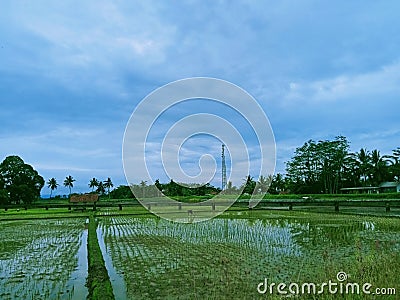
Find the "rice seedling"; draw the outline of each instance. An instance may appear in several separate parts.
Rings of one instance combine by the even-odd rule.
[[[169,298],[176,299],[253,299],[259,297],[256,288],[258,283],[265,278],[275,282],[321,282],[335,278],[337,271],[345,270],[352,275],[354,280],[371,280],[375,284],[391,284],[398,288],[397,275],[393,272],[387,270],[389,265],[399,267],[400,223],[397,219],[390,220],[366,217],[347,220],[340,217],[332,218],[301,213],[298,218],[263,218],[259,216],[252,218],[225,218],[214,219],[208,222],[189,224],[173,223],[161,219],[126,216],[106,216],[99,219],[98,235],[104,242],[105,251],[109,257],[115,270],[123,280],[127,299]],[[386,282],[382,281],[385,276],[390,278]],[[380,260],[373,268],[373,261]],[[322,295],[328,299],[331,295]],[[360,243],[361,249],[357,248]]]
[[[1,225],[0,234],[2,238],[0,244],[0,299],[70,299],[75,296],[78,288],[84,285],[86,274],[82,274],[83,278],[77,278],[77,274],[74,274],[75,279],[71,281],[71,276],[78,267],[78,254],[80,246],[83,241],[83,224],[81,219],[65,219],[61,220],[4,221]],[[81,288],[77,294],[85,297],[86,293]]]

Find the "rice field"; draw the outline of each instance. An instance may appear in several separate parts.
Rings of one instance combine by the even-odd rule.
[[[370,283],[375,287],[395,288],[398,295],[381,297],[379,299],[398,299],[400,290],[398,275],[400,268],[400,219],[375,217],[260,210],[238,211],[225,212],[220,218],[189,224],[172,222],[149,215],[117,215],[118,211],[100,211],[96,217],[98,242],[116,299],[283,299],[276,292],[272,295],[259,293],[257,287],[266,279],[271,283],[313,282],[318,283],[334,280],[339,272],[346,272],[349,282]],[[88,292],[85,283],[88,276],[86,218],[60,218],[50,219],[0,221],[0,299],[86,299]],[[341,299],[345,296],[325,294],[321,295],[305,295],[299,299]],[[347,295],[345,299],[365,299],[365,295]]]
[[[103,254],[116,275],[110,277],[115,286],[126,299],[252,299],[261,297],[256,286],[266,278],[271,282],[319,282],[336,279],[336,273],[343,271],[350,275],[353,281],[370,282],[376,286],[400,288],[398,281],[398,272],[400,268],[400,224],[398,219],[381,219],[342,217],[327,218],[311,214],[307,217],[297,218],[246,218],[246,216],[214,219],[207,222],[188,224],[174,223],[156,218],[138,218],[127,216],[111,216],[99,218],[98,238],[104,241]],[[314,299],[322,299],[320,295]]]
[[[0,299],[85,299],[87,292],[85,282],[87,274],[86,245],[87,231],[84,230],[84,219],[78,219],[36,220],[14,221],[4,221],[0,223]]]

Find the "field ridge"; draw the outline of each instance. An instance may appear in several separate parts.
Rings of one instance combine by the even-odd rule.
[[[97,230],[97,223],[92,213],[89,217],[88,236],[88,275],[86,284],[88,288],[89,293],[87,299],[91,300],[95,300],[99,299],[104,300],[115,300],[110,280],[101,251],[100,247],[98,242],[96,228]]]

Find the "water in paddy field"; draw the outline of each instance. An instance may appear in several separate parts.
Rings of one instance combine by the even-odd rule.
[[[153,218],[139,218],[120,216],[99,218],[98,238],[106,261],[110,276],[118,283],[113,285],[114,290],[122,291],[125,295],[120,295],[117,299],[143,299],[164,297],[189,299],[195,297],[211,298],[252,299],[258,296],[256,286],[264,278],[279,282],[335,280],[337,272],[344,271],[352,275],[352,280],[368,280],[378,284],[394,284],[398,281],[387,269],[400,268],[400,219],[378,219],[363,217],[352,218],[347,216],[331,217],[312,215],[308,217],[292,218],[279,217],[269,218],[237,218],[234,214],[229,218],[222,218],[194,224],[181,224]]]
[[[0,299],[85,299],[87,292],[85,285],[87,273],[86,251],[87,239],[87,233],[84,229],[82,219],[69,219],[46,220],[6,221],[0,223]]]
[[[87,244],[88,231],[86,228],[82,233],[80,239],[80,246],[77,253],[78,261],[76,269],[73,271],[67,284],[67,289],[73,291],[72,295],[67,297],[74,299],[86,299],[88,294],[88,290],[86,286],[86,279],[88,275]]]
[[[395,287],[399,292],[398,271],[400,267],[400,220],[396,218],[379,218],[359,216],[312,214],[299,213],[289,217],[283,213],[244,212],[228,212],[224,217],[193,224],[176,223],[157,218],[122,216],[106,216],[98,218],[99,225],[97,229],[98,240],[116,299],[177,299],[253,299],[258,297],[256,286],[266,277],[272,282],[320,282],[335,279],[338,272],[346,272],[352,282],[369,282],[378,287]],[[67,219],[51,220],[0,221],[0,299],[85,299],[87,295],[86,283],[87,273],[87,231],[84,227],[85,219]]]
[[[112,286],[115,299],[125,299],[127,298],[126,293],[126,288],[124,280],[121,274],[117,272],[113,265],[112,259],[107,251],[106,245],[105,245],[102,232],[101,229],[97,228],[97,234],[100,250],[101,248],[102,255],[105,262],[105,266],[108,272],[109,278],[110,276],[110,281]]]

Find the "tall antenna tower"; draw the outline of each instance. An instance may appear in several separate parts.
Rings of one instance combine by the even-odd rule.
[[[226,187],[227,181],[226,175],[226,171],[225,154],[225,146],[226,145],[222,144],[222,182],[221,187],[222,191],[224,191]]]

